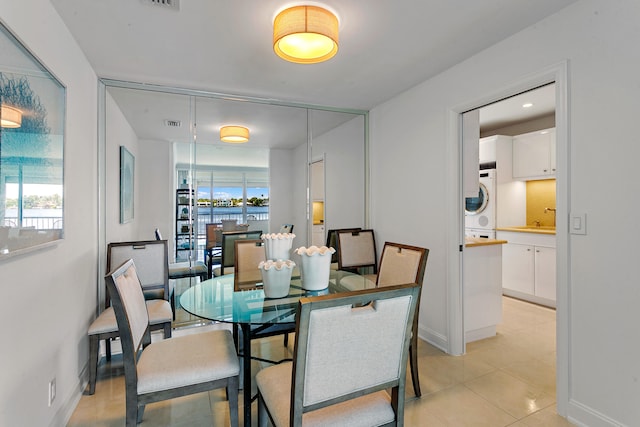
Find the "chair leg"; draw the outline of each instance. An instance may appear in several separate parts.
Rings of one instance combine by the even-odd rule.
[[[96,382],[97,376],[98,356],[99,340],[97,335],[90,335],[90,367],[89,390],[89,394],[92,395],[95,393]]]
[[[230,414],[230,423],[231,427],[238,427],[239,423],[239,410],[238,405],[239,383],[239,376],[229,378],[228,383],[226,388]]]
[[[418,343],[414,344],[413,338],[409,349],[410,363],[410,367],[412,379],[413,389],[414,387],[414,393],[416,397],[421,397],[421,391],[419,381],[419,377],[417,355],[417,344]]]
[[[171,322],[166,322],[164,325],[163,330],[164,338],[166,339],[171,338],[172,334],[172,327]]]
[[[288,347],[289,339],[289,335],[290,334],[286,333],[284,335],[284,347]]]
[[[137,410],[137,416],[136,418],[137,424],[141,423],[143,418],[145,407],[145,405],[138,405]]]
[[[106,360],[109,361],[111,360],[111,338],[106,338],[105,340],[105,344]]]

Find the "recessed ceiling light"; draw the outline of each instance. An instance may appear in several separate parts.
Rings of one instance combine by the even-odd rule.
[[[533,104],[531,103],[526,103],[521,106],[524,108],[529,108],[533,106]]]

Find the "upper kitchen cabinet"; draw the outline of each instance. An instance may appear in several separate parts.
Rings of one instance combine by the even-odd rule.
[[[556,137],[555,128],[554,128],[518,135],[513,137],[513,178],[523,180],[546,179],[555,176],[556,170]]]

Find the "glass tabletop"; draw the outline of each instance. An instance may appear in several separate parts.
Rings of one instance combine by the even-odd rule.
[[[180,304],[184,310],[193,315],[209,320],[233,323],[258,324],[288,324],[295,323],[295,315],[298,301],[301,297],[322,295],[354,291],[375,288],[375,283],[362,276],[348,272],[332,270],[327,288],[319,291],[308,291],[303,289],[301,280],[299,276],[292,277],[288,296],[281,298],[265,298],[261,283],[257,284],[257,289],[234,291],[234,275],[230,274],[209,279],[190,288],[183,293],[179,299]]]

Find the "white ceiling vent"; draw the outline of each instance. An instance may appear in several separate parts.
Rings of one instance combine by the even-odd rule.
[[[171,120],[167,119],[169,120],[165,120],[165,126],[169,127],[173,127],[177,128],[181,127],[181,121],[179,120]]]
[[[160,6],[167,9],[172,9],[178,11],[179,9],[179,4],[180,0],[142,0],[144,4],[145,3],[153,5]]]

